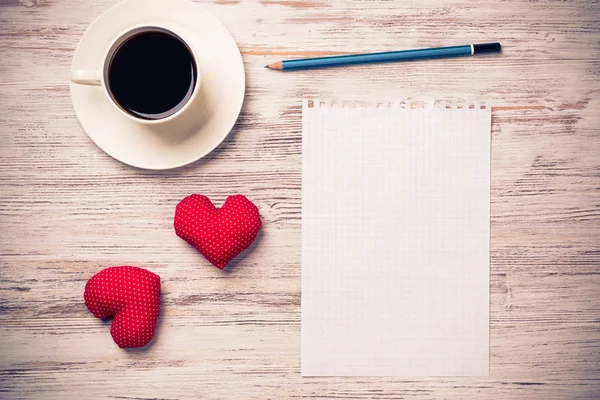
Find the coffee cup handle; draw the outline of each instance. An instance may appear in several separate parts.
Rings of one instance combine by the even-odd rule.
[[[100,71],[96,70],[74,70],[71,74],[71,82],[76,84],[92,86],[101,86],[101,78]]]

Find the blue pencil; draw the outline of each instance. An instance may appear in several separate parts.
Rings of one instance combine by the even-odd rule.
[[[344,66],[357,64],[417,60],[423,59],[468,56],[484,53],[501,52],[501,46],[498,42],[494,43],[478,44],[432,48],[386,52],[347,55],[282,61],[270,64],[264,67],[271,69],[283,71],[316,68]]]

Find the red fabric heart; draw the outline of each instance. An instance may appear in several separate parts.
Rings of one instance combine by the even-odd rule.
[[[229,196],[220,209],[216,208],[206,196],[194,194],[185,198],[177,205],[174,220],[174,226],[176,234],[198,250],[206,259],[221,270],[236,256],[251,245],[255,239],[262,226],[258,209],[252,202],[242,195]]]
[[[160,276],[139,267],[123,266],[107,268],[96,274],[87,282],[84,293],[85,304],[96,318],[106,318],[114,316],[110,331],[114,341],[122,348],[136,348],[146,346],[153,339],[160,310]]]

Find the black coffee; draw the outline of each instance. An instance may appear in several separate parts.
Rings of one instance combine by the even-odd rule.
[[[185,105],[192,95],[197,80],[197,68],[192,54],[186,44],[179,38],[173,34],[160,31],[150,31],[137,34],[126,41],[116,50],[108,69],[108,86],[113,98],[125,111],[139,118],[153,120],[165,118],[177,112]]]

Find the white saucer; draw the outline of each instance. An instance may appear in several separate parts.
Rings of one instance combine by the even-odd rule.
[[[232,129],[240,113],[245,93],[245,72],[240,52],[232,36],[218,19],[201,6],[188,0],[127,0],[106,11],[91,25],[79,43],[73,59],[72,69],[99,69],[103,63],[103,56],[114,39],[132,26],[141,25],[173,26],[183,33],[197,54],[201,81],[200,94],[204,111],[198,117],[197,125],[185,131],[166,132],[158,126],[146,125],[134,122],[121,114],[106,96],[102,87],[71,84],[71,96],[75,111],[83,128],[89,136],[103,151],[122,162],[136,167],[155,170],[175,168],[191,163],[205,156],[219,145]]]

